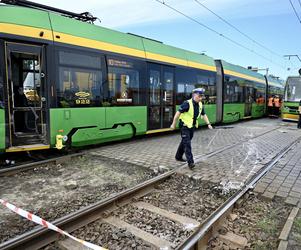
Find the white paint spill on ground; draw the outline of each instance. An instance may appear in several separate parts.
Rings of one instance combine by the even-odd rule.
[[[217,136],[217,135],[219,132],[219,130],[216,130],[216,132],[210,141],[207,146],[208,149],[210,146]]]
[[[259,151],[257,146],[253,139],[252,141],[252,139],[246,143],[243,143],[242,148],[244,152],[245,150],[245,157],[242,161],[237,169],[234,164],[235,159],[234,155],[231,160],[231,170],[232,170],[236,169],[234,172],[233,179],[237,179],[241,181],[238,181],[228,180],[220,182],[220,187],[222,191],[223,194],[227,194],[233,190],[237,190],[241,188],[248,179],[257,172],[258,165],[260,161],[259,160]],[[245,175],[245,173],[248,173],[243,179],[240,177]],[[250,164],[250,161],[252,161],[252,164]],[[251,169],[249,168],[252,167]]]

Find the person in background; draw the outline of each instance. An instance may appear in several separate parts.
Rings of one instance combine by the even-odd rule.
[[[280,104],[280,99],[278,95],[276,95],[274,99],[274,116],[277,117],[279,116],[281,103]]]
[[[270,96],[268,100],[268,115],[271,116],[272,116],[273,112],[274,100],[274,96]]]

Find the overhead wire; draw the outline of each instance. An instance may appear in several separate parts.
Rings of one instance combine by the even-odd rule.
[[[291,0],[289,0],[290,3],[293,9],[296,16],[299,21],[300,25],[301,24],[301,20],[293,4]]]
[[[270,52],[270,53],[282,58],[283,60],[283,57],[277,53],[273,51],[265,46],[258,42],[254,39],[242,31],[225,19],[219,15],[215,12],[210,9],[205,5],[199,1],[198,0],[194,0],[195,2],[210,12],[221,20],[228,25],[234,29],[242,35],[250,40],[262,48]]]
[[[268,51],[272,54],[276,56],[277,56],[283,60],[284,60],[284,57],[277,53],[278,52],[273,51],[262,44],[258,42],[254,39],[239,29],[224,18],[222,17],[202,3],[198,0],[193,0],[199,5],[207,10],[217,17],[222,21],[231,27],[242,35],[250,40],[262,48]],[[290,61],[291,65],[294,67],[296,67],[291,60]],[[298,1],[301,8],[301,0],[298,0]]]
[[[168,4],[163,0],[154,0],[157,2],[165,6],[181,15],[194,22],[212,32],[223,38],[248,51],[255,54],[260,57],[283,69],[284,68],[283,65],[277,63],[262,55],[258,53],[254,50],[236,41],[225,35],[206,25],[194,18],[184,13]]]

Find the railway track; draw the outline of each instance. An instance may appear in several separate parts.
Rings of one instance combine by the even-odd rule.
[[[124,227],[137,233],[137,229],[130,226],[125,222],[115,218],[112,213],[117,210],[127,206],[134,206],[154,213],[158,213],[162,216],[167,216],[168,220],[176,221],[179,224],[184,224],[188,221],[195,226],[194,230],[189,237],[177,245],[167,241],[156,241],[157,238],[151,237],[149,232],[145,232],[141,229],[139,236],[152,245],[156,242],[155,247],[160,248],[165,245],[167,248],[188,249],[196,245],[200,245],[201,240],[205,237],[218,222],[221,217],[231,209],[236,201],[240,198],[272,167],[278,162],[280,158],[296,144],[301,138],[297,138],[295,141],[286,147],[279,153],[267,164],[249,181],[239,190],[228,199],[220,203],[218,207],[212,210],[208,216],[200,221],[196,218],[192,218],[171,212],[161,208],[156,208],[156,206],[145,204],[143,197],[151,196],[151,194],[158,191],[158,186],[166,184],[168,186],[168,181],[173,178],[176,178],[177,174],[186,164],[177,169],[172,170],[120,193],[112,197],[103,200],[57,220],[52,222],[65,231],[72,232],[84,226],[99,220],[117,227]],[[44,228],[37,228],[1,244],[0,249],[38,249],[58,240],[58,234]],[[204,156],[198,157],[197,161],[201,161],[205,157],[211,157],[237,145],[247,140],[243,140],[231,146],[227,146]],[[276,129],[274,129],[256,136],[259,137]],[[119,215],[122,215],[122,211],[119,211]]]
[[[45,160],[37,160],[23,164],[18,165],[16,166],[12,166],[0,169],[0,177],[3,176],[7,176],[15,174],[19,172],[20,172],[32,169],[39,166],[44,165],[55,162],[64,162],[71,159],[71,158],[81,156],[85,154],[82,152],[78,152],[80,153],[72,153],[62,156],[50,156],[50,158]]]
[[[185,241],[182,245],[177,248],[179,249],[183,249],[187,250],[198,245],[200,240],[207,236],[207,238],[211,236],[213,232],[208,231],[217,224],[219,220],[223,218],[225,214],[228,214],[231,210],[236,202],[245,194],[251,189],[252,189],[257,182],[281,159],[284,155],[300,141],[300,137],[292,143],[286,147],[280,152],[268,163],[255,175],[248,181],[243,186],[213,213],[208,218],[207,220],[203,222],[201,226],[195,231],[193,235]]]

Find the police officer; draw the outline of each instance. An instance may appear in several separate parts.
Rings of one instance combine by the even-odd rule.
[[[181,129],[181,137],[182,139],[178,148],[175,158],[179,161],[186,161],[182,159],[184,152],[186,157],[189,169],[193,169],[195,166],[191,149],[191,142],[194,133],[194,129],[198,127],[198,119],[201,115],[204,120],[208,126],[209,129],[213,129],[206,114],[202,103],[202,99],[204,96],[205,90],[202,88],[197,88],[192,91],[192,98],[188,100],[183,102],[179,109],[176,113],[173,119],[173,123],[171,124],[171,128],[175,130],[177,121],[179,118],[179,125]]]

